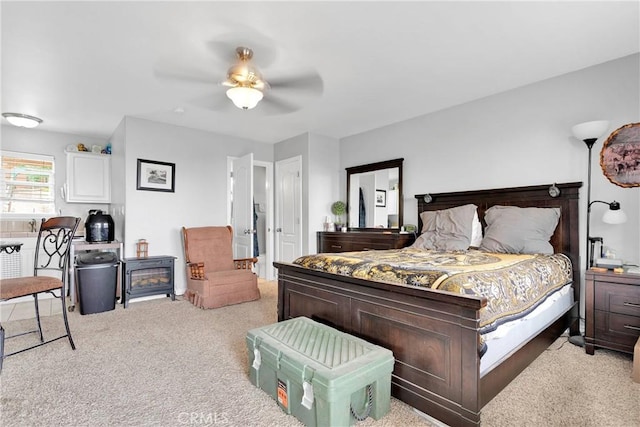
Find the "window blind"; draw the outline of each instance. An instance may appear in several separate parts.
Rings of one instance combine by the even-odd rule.
[[[0,154],[1,158],[0,181],[0,199],[2,203],[2,214],[51,214],[55,213],[54,175],[55,171],[54,157],[43,155],[6,151],[2,150]]]

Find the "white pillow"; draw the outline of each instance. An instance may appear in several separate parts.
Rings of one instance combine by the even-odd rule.
[[[479,248],[481,244],[483,238],[483,234],[481,222],[479,220],[478,214],[476,209],[474,216],[472,227],[472,232],[470,244],[470,247]]]

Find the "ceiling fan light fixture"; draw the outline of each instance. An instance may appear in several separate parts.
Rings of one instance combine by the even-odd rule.
[[[43,120],[37,117],[32,116],[19,113],[11,113],[2,113],[2,116],[6,118],[9,123],[13,125],[18,127],[33,128],[39,125]]]
[[[263,93],[255,88],[243,86],[234,86],[236,87],[229,88],[226,92],[228,98],[231,99],[235,106],[241,109],[247,110],[253,108],[261,101],[263,97]]]

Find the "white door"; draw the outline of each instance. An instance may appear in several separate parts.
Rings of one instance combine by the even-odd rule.
[[[234,258],[248,258],[253,257],[253,233],[255,232],[253,224],[253,152],[240,158],[232,159],[232,179],[231,198],[232,202],[231,213],[231,224],[233,228],[233,248]]]
[[[302,255],[302,194],[301,175],[302,163],[301,156],[276,162],[276,249],[277,247],[276,260],[283,262],[290,262]]]

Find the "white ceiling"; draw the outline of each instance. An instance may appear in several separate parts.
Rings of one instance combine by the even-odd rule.
[[[445,2],[201,2],[1,2],[2,112],[20,112],[44,119],[40,129],[89,136],[109,137],[125,115],[273,143],[307,132],[341,138],[639,52],[640,40],[639,1],[557,1]],[[255,49],[254,62],[268,81],[314,71],[323,79],[323,92],[313,96],[300,89],[272,90],[254,110],[242,111],[232,106],[219,83],[224,80],[235,46],[245,44]],[[274,114],[265,100],[276,95],[300,108],[289,114]],[[194,77],[189,80],[166,77],[176,73]],[[223,44],[232,52],[220,51]],[[182,107],[185,113],[173,112]]]

